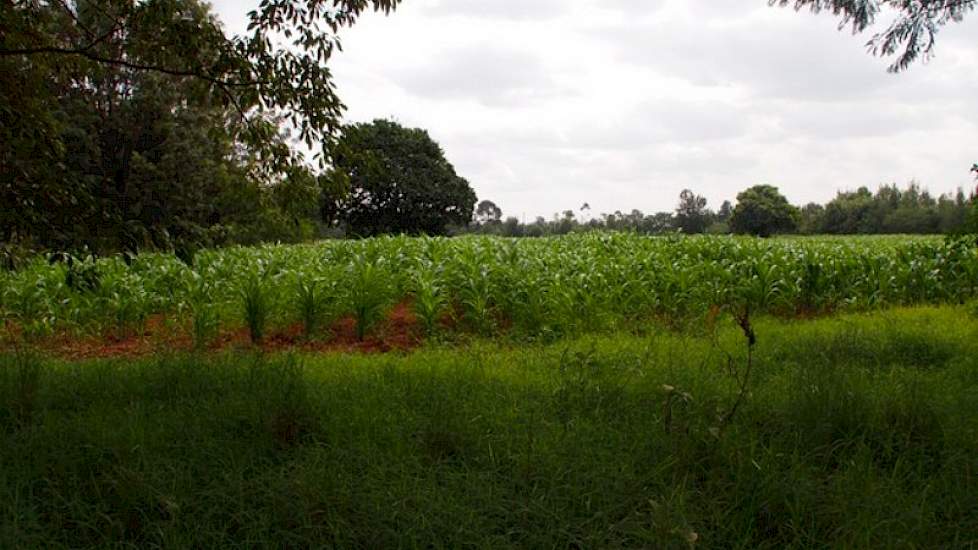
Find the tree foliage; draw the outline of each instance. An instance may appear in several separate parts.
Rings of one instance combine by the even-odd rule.
[[[707,201],[705,197],[699,196],[689,189],[684,189],[680,195],[680,201],[676,210],[675,219],[676,226],[684,233],[689,234],[696,234],[704,232],[709,222],[710,217],[706,209]]]
[[[730,227],[736,233],[749,234],[757,236],[766,237],[776,234],[793,232],[797,226],[798,212],[775,187],[768,185],[758,185],[741,192],[737,197],[737,203],[730,220]]]
[[[142,246],[167,247],[181,242],[216,243],[229,239],[249,241],[300,233],[296,207],[302,202],[288,195],[310,191],[310,175],[282,129],[293,128],[306,143],[331,143],[343,107],[336,95],[327,62],[340,45],[337,34],[368,8],[390,11],[399,0],[264,0],[250,16],[249,35],[228,38],[206,3],[195,0],[68,0],[46,1],[0,0],[0,207],[0,243],[27,238],[46,248],[132,249]],[[269,193],[280,184],[289,188]]]
[[[854,33],[861,33],[874,26],[880,16],[892,13],[896,16],[885,30],[874,34],[867,46],[875,56],[897,56],[890,66],[891,73],[904,70],[919,59],[926,60],[933,55],[937,32],[946,24],[960,21],[978,5],[978,0],[769,0],[770,5],[793,6],[796,10],[809,9],[814,12],[829,11],[841,18],[840,27],[850,26]]]
[[[487,224],[497,224],[501,222],[502,216],[502,210],[493,202],[489,200],[483,200],[477,205],[475,213],[477,222],[484,225]]]
[[[718,222],[724,223],[728,222],[733,212],[733,206],[729,200],[725,200],[722,204],[716,215]]]
[[[0,16],[6,29],[0,36],[0,59],[18,65],[78,78],[110,67],[153,73],[194,83],[194,94],[234,108],[246,121],[261,121],[270,115],[291,122],[308,145],[325,141],[337,127],[343,105],[337,96],[327,61],[341,46],[338,34],[343,27],[351,26],[367,8],[390,13],[400,0],[262,0],[258,9],[249,13],[248,35],[227,37],[216,19],[202,15],[208,8],[199,2],[183,0],[57,0],[47,1],[3,0],[0,4]],[[267,132],[260,123],[257,128],[246,126],[249,140],[267,145]]]
[[[912,182],[906,189],[900,189],[895,185],[881,186],[875,194],[865,187],[861,187],[854,191],[840,192],[827,205],[808,205],[802,209],[801,231],[808,233],[829,234],[926,234],[951,233],[961,230],[967,219],[970,202],[961,189],[954,195],[945,195],[935,198]]]
[[[331,190],[326,195],[323,210],[324,217],[328,222],[343,224],[351,233],[361,236],[395,233],[444,235],[450,225],[465,226],[472,219],[476,196],[466,180],[458,176],[439,145],[424,130],[406,128],[395,122],[383,120],[344,127],[337,143],[332,172],[329,176]]]

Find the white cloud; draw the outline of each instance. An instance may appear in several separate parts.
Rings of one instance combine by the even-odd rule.
[[[427,129],[482,198],[493,199],[508,214],[530,218],[590,204],[595,212],[672,210],[683,187],[707,196],[714,208],[751,184],[774,183],[795,203],[829,200],[837,190],[917,179],[936,193],[974,184],[966,169],[977,159],[978,101],[978,14],[941,31],[935,59],[896,76],[885,72],[887,62],[865,53],[866,37],[839,31],[833,17],[770,7],[762,0],[406,0],[389,18],[372,13],[343,33],[344,51],[330,62],[351,122],[386,117]],[[248,7],[236,0],[217,0],[214,6],[232,29],[241,27]]]
[[[462,46],[456,50],[448,51],[432,59],[424,59],[414,64],[397,68],[390,77],[407,91],[422,98],[470,100],[489,106],[505,108],[531,104],[551,98],[561,93],[550,78],[543,63],[531,53],[489,43]]]
[[[530,2],[522,0],[441,0],[427,3],[424,7],[426,13],[435,16],[459,16],[471,18],[487,18],[541,20],[559,16],[567,11],[569,3],[562,0],[537,0]]]

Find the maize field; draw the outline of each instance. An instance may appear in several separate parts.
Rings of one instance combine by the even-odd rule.
[[[384,237],[358,241],[329,241],[309,245],[246,247],[201,251],[188,264],[168,254],[147,254],[133,257],[36,259],[20,271],[0,273],[0,317],[30,338],[57,333],[90,334],[139,331],[150,315],[165,315],[178,320],[198,339],[222,327],[248,327],[254,338],[275,327],[301,325],[310,336],[328,338],[328,324],[341,317],[355,318],[358,337],[365,337],[396,303],[409,306],[425,333],[463,332],[489,336],[502,334],[555,337],[620,329],[657,319],[675,323],[731,308],[749,308],[751,313],[790,317],[921,304],[962,303],[978,295],[978,248],[970,241],[914,237],[856,237],[761,239],[721,237],[644,237],[627,234],[580,234],[554,238],[510,240],[495,237],[437,238]]]

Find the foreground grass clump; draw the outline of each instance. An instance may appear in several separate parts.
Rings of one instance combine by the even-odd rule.
[[[667,332],[644,336],[600,336],[553,344],[506,348],[490,343],[465,349],[430,348],[407,356],[174,356],[139,362],[56,363],[26,355],[8,355],[0,360],[0,547],[128,546],[197,547],[616,547],[968,547],[978,541],[978,323],[961,308],[903,310],[806,322],[756,321],[758,341],[750,393],[722,433],[714,427],[736,398],[736,383],[726,369],[745,358],[741,333],[727,322],[714,338]]]

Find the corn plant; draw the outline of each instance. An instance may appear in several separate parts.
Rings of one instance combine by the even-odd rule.
[[[139,288],[113,292],[106,297],[105,302],[107,311],[111,313],[116,331],[122,338],[142,333],[148,313],[145,307],[147,299],[144,291]]]
[[[323,324],[327,322],[336,298],[336,285],[335,280],[328,280],[318,277],[307,277],[300,275],[296,283],[295,292],[295,305],[303,330],[304,338],[309,339],[313,338]]]
[[[204,349],[213,341],[217,334],[220,322],[218,315],[215,309],[208,304],[198,303],[192,308],[192,342],[194,349],[199,351]]]
[[[550,296],[548,295],[547,280],[543,275],[530,272],[524,275],[519,285],[515,286],[514,299],[509,306],[509,313],[522,331],[531,336],[550,332],[548,315]]]
[[[412,278],[414,301],[414,311],[420,321],[427,336],[433,335],[437,328],[437,323],[445,311],[448,303],[447,295],[439,278],[438,272],[431,268],[415,270]]]
[[[219,329],[220,321],[217,309],[213,303],[212,295],[213,291],[209,284],[194,272],[195,283],[190,292],[186,306],[189,310],[191,317],[191,329],[192,343],[195,350],[199,351],[205,349],[217,335]]]
[[[492,308],[492,296],[487,268],[483,267],[471,270],[465,279],[459,291],[460,301],[463,307],[465,315],[476,331],[482,334],[489,334],[493,329]]]
[[[52,256],[51,262],[63,261],[67,266],[65,281],[68,287],[79,292],[94,291],[98,289],[101,283],[98,265],[94,256],[90,255],[83,258],[77,258],[69,254],[62,253]]]
[[[355,321],[357,338],[362,341],[368,331],[376,325],[384,316],[387,308],[391,301],[391,282],[383,264],[381,260],[370,261],[364,256],[358,256],[353,264],[349,266],[347,273],[347,293],[346,297],[347,307],[353,315]]]
[[[265,278],[256,271],[248,274],[242,283],[240,294],[244,318],[249,330],[251,342],[257,344],[262,342],[269,314],[269,301],[265,287]]]

